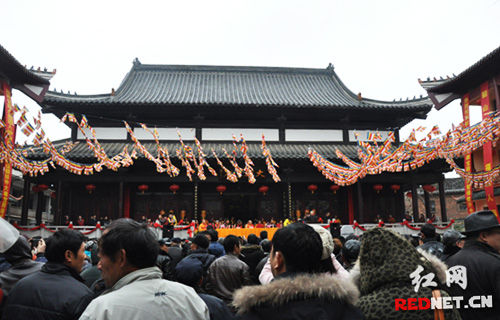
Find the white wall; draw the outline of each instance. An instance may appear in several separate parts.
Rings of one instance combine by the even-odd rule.
[[[343,141],[343,135],[342,130],[335,130],[313,129],[285,129],[285,137],[286,141],[293,141],[316,142],[314,141],[321,142],[339,142]]]
[[[265,134],[265,141],[279,141],[279,129],[256,129],[234,128],[202,128],[202,139],[205,140],[210,141],[214,140],[219,141],[231,141],[233,133],[238,140],[242,133],[244,138],[247,141],[262,141],[262,134]]]
[[[94,128],[98,139],[113,140],[125,140],[127,137],[127,132],[125,128],[107,127],[97,127],[95,128]],[[80,130],[77,130],[77,139],[85,139],[84,135],[82,134]],[[84,131],[86,132],[87,136],[91,139],[93,137],[89,129],[85,129]]]
[[[193,141],[195,137],[196,133],[195,128],[157,128],[160,140],[171,140],[178,141],[179,139],[177,132],[181,134],[183,141]],[[134,128],[134,133],[136,137],[140,140],[154,140],[153,135],[148,132],[142,128]],[[153,132],[153,127],[149,129]]]

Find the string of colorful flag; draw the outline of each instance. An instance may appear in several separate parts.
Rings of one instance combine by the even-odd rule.
[[[479,188],[491,182],[500,175],[500,165],[489,171],[467,172],[456,164],[454,160],[472,152],[490,141],[495,145],[500,136],[500,120],[499,113],[492,113],[481,122],[473,126],[467,126],[463,123],[451,129],[443,137],[438,137],[441,133],[438,127],[434,126],[423,139],[417,141],[416,133],[425,131],[425,127],[419,127],[411,132],[408,139],[397,148],[393,148],[394,138],[394,132],[389,133],[387,139],[379,146],[379,135],[374,134],[369,142],[359,141],[358,157],[359,162],[349,158],[336,148],[336,155],[346,165],[340,165],[328,160],[312,149],[308,150],[308,156],[313,165],[328,179],[341,186],[351,185],[368,175],[379,174],[383,172],[398,172],[414,170],[438,158],[445,159],[456,172],[467,182]]]
[[[159,135],[156,128],[152,129],[148,128],[146,124],[140,123],[141,128],[152,135],[156,146],[156,155],[151,152],[140,142],[131,126],[124,120],[124,126],[134,144],[134,149],[130,153],[126,146],[117,154],[110,158],[98,140],[96,131],[89,123],[84,114],[79,121],[73,113],[67,113],[61,118],[61,122],[74,123],[84,138],[87,146],[92,152],[97,162],[89,164],[83,164],[70,160],[65,156],[80,142],[68,142],[62,146],[56,147],[46,136],[42,128],[41,113],[34,117],[35,126],[31,124],[27,117],[28,111],[25,107],[22,109],[15,105],[14,110],[14,115],[20,114],[16,123],[22,133],[28,138],[34,133],[33,145],[47,155],[47,159],[39,160],[28,159],[30,152],[35,154],[35,148],[31,147],[27,148],[19,146],[13,147],[7,147],[2,138],[0,145],[0,162],[9,161],[25,175],[34,176],[43,175],[49,171],[49,166],[56,168],[56,166],[62,167],[72,173],[90,175],[105,168],[115,171],[122,167],[132,166],[139,153],[156,165],[157,172],[166,173],[172,177],[180,175],[180,169],[173,164],[170,155],[169,150],[160,143]],[[215,150],[211,150],[218,164],[225,174],[228,181],[237,182],[243,175],[248,178],[248,182],[252,184],[256,182],[254,174],[254,163],[248,155],[248,147],[244,138],[240,133],[240,140],[233,136],[233,144],[234,148],[230,153],[222,148],[223,153],[233,168],[233,170],[229,170],[218,157]],[[206,155],[200,142],[195,138],[196,152],[189,146],[184,143],[181,135],[178,131],[180,148],[175,149],[175,153],[186,173],[190,182],[195,173],[200,180],[206,180],[205,167],[213,176],[217,176],[217,171],[211,167],[206,159]],[[262,151],[270,174],[275,182],[279,183],[280,179],[276,170],[278,166],[274,161],[270,152],[266,145],[264,134],[262,140]],[[236,161],[240,151],[245,164],[243,168]],[[0,127],[5,126],[0,119]]]

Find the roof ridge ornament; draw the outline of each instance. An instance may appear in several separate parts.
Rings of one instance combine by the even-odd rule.
[[[329,63],[327,67],[327,70],[332,70],[333,72],[334,68],[334,65],[331,63]]]
[[[360,91],[357,95],[357,97],[358,101],[362,101],[362,95]]]
[[[133,60],[133,64],[134,66],[141,65],[141,63],[137,57]]]

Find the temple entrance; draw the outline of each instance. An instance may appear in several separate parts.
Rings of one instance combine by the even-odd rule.
[[[224,195],[223,203],[224,209],[224,218],[229,219],[234,216],[235,220],[241,220],[244,225],[248,220],[255,219],[256,215],[256,211],[251,209],[255,207],[255,201],[250,201],[255,196],[248,194],[233,194],[231,195]]]

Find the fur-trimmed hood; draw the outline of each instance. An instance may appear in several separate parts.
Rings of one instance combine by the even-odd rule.
[[[261,306],[278,307],[282,306],[290,302],[311,299],[320,299],[326,302],[340,301],[344,301],[351,305],[355,304],[359,297],[359,292],[355,285],[350,281],[343,279],[339,279],[328,274],[300,274],[293,277],[289,277],[279,278],[266,285],[254,286],[248,286],[236,291],[234,295],[233,304],[237,309],[239,314],[245,314],[255,307]]]

